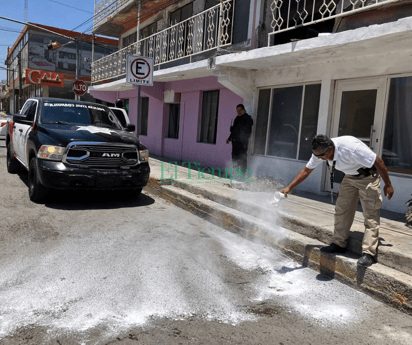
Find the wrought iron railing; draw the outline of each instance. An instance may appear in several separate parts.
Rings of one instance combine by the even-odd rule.
[[[125,3],[130,2],[134,2],[134,0],[100,0],[95,6],[94,14],[94,18],[93,29],[102,24],[101,22],[108,18],[112,17],[116,11],[117,10],[122,7]]]
[[[271,36],[278,33],[321,22],[331,19],[345,16],[377,7],[392,2],[399,2],[402,0],[272,0],[270,7],[272,14],[272,20],[270,25],[273,31],[269,33],[269,46]]]
[[[234,4],[235,0],[227,0],[186,20],[176,24],[166,29],[141,40],[108,56],[102,58],[92,63],[92,83],[98,82],[109,79],[114,79],[122,76],[126,74],[126,59],[127,55],[134,55],[150,57],[154,58],[154,66],[159,65],[187,57],[208,51],[220,47],[226,46],[232,44],[233,28]]]

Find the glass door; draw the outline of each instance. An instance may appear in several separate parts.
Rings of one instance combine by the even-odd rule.
[[[336,82],[334,103],[332,119],[332,124],[331,137],[350,135],[359,139],[371,148],[375,153],[379,155],[381,149],[384,107],[386,92],[386,77],[361,80],[345,80]],[[337,192],[343,177],[343,173],[337,171],[334,180],[334,192]],[[330,192],[329,174],[327,174],[325,188]]]

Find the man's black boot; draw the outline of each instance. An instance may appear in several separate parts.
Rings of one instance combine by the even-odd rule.
[[[331,244],[331,245],[324,247],[323,247],[319,250],[324,253],[344,253],[346,252],[346,248],[341,247],[334,243]]]
[[[363,254],[358,260],[357,264],[361,266],[368,267],[372,265],[373,263],[374,257],[372,255],[368,254]]]

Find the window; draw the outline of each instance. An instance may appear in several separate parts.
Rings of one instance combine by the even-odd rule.
[[[148,113],[149,103],[149,99],[148,97],[145,97],[141,98],[141,110],[140,129],[140,135],[144,135],[147,136],[148,126]]]
[[[169,113],[168,134],[167,138],[177,139],[179,138],[179,134],[180,114],[180,105],[178,104],[170,104],[169,107]]]
[[[133,33],[123,38],[123,47],[127,47],[127,46],[132,44],[136,42],[137,36],[136,38],[137,33]]]
[[[37,102],[35,101],[33,101],[29,109],[28,110],[26,119],[30,121],[34,121],[34,119],[36,112],[37,106]]]
[[[126,121],[125,117],[122,111],[118,109],[112,109],[110,110],[114,113],[121,124],[123,128],[124,127],[125,128],[127,124]]]
[[[290,158],[302,160],[308,160],[311,155],[311,141],[317,131],[317,127],[321,84],[309,85],[270,89],[263,89],[259,91],[258,108],[256,123],[255,135],[254,154],[265,155]]]
[[[410,133],[412,133],[412,119],[411,115],[412,107],[412,100],[410,96],[412,89],[412,77],[402,77],[400,78],[392,78],[390,82],[390,87],[383,146],[382,157],[389,171],[410,174],[412,174],[412,137]]]
[[[25,115],[27,115],[29,109],[32,104],[33,101],[27,101],[24,105],[20,112],[20,114]]]
[[[215,144],[216,142],[217,125],[218,119],[219,93],[219,89],[215,91],[203,91],[202,109],[201,122],[200,120],[199,142]]]
[[[170,25],[174,25],[191,17],[193,13],[193,2],[192,2],[188,4],[171,13],[170,16]]]
[[[152,35],[156,33],[157,31],[157,22],[155,22],[147,26],[141,30],[140,31],[140,39],[143,39]]]
[[[206,10],[214,6],[219,4],[221,2],[218,0],[205,0],[205,7],[204,9]]]

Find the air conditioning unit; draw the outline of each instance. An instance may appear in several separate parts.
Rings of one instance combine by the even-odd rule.
[[[168,91],[164,91],[164,103],[180,103],[181,101],[181,93],[175,93],[174,90],[166,90]]]

